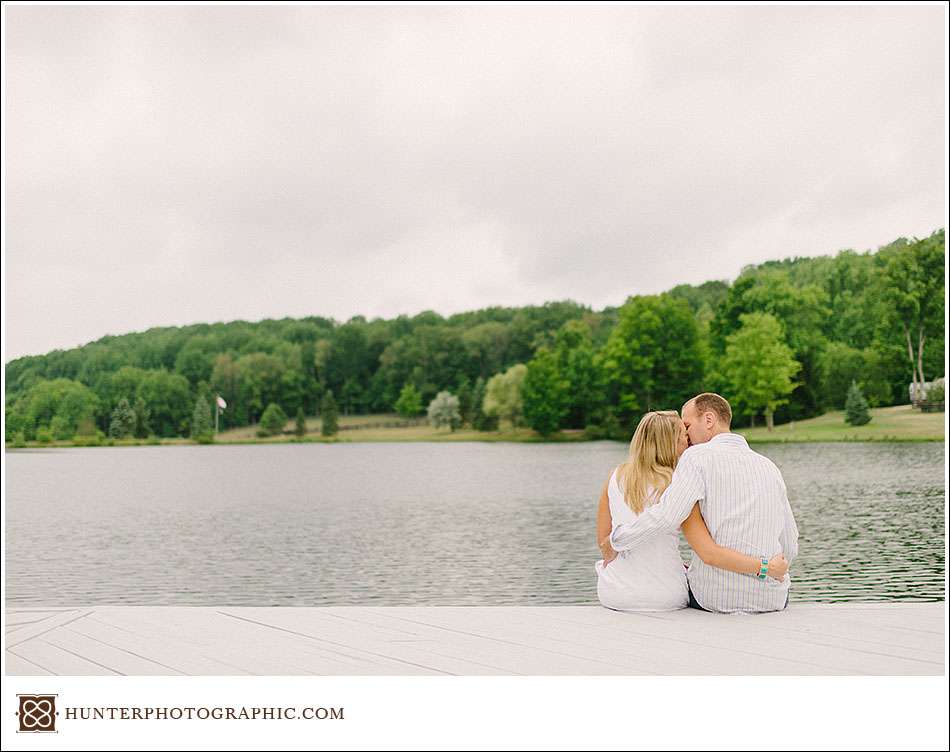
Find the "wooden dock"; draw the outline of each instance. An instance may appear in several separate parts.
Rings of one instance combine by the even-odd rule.
[[[10,675],[727,675],[942,675],[944,671],[944,605],[939,603],[792,604],[785,612],[757,615],[716,615],[688,609],[662,614],[616,613],[597,606],[561,607],[163,607],[6,608],[6,673]]]

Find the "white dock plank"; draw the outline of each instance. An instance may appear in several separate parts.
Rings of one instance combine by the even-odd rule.
[[[138,625],[136,630],[119,627],[102,621],[97,613],[67,627],[91,638],[98,639],[117,648],[150,658],[173,669],[169,674],[202,675],[229,675],[250,673],[237,667],[220,661],[205,657],[186,640],[172,641],[157,631],[148,629],[146,625]]]
[[[905,635],[877,627],[873,620],[848,623],[850,634],[843,636],[834,636],[843,629],[834,614],[813,616],[805,623],[791,618],[790,612],[749,616],[716,616],[691,611],[684,613],[655,614],[649,617],[632,614],[615,614],[610,617],[611,624],[623,629],[641,629],[655,635],[701,642],[705,641],[734,646],[743,650],[771,654],[779,644],[796,643],[803,645],[821,645],[838,650],[853,650],[861,652],[875,652],[884,655],[912,660],[942,660],[942,645],[931,637],[922,642],[914,635],[912,639],[913,645],[895,642],[894,636],[903,639]],[[604,626],[604,620],[582,612],[573,612],[556,618]],[[701,638],[695,641],[693,635],[698,631],[694,628],[697,623],[702,623]],[[764,647],[756,647],[757,642],[764,642]],[[651,625],[662,630],[653,631]],[[854,637],[861,635],[860,642]]]
[[[860,646],[840,641],[836,644],[810,635],[774,629],[745,617],[711,620],[697,612],[692,619],[680,618],[628,619],[626,614],[609,627],[591,627],[601,634],[608,631],[648,640],[655,644],[664,645],[671,641],[697,661],[705,655],[716,655],[722,658],[717,674],[772,674],[777,662],[785,664],[785,670],[803,674],[826,673],[867,674],[942,673],[942,660],[934,661],[926,657],[901,655],[899,650],[880,646]]]
[[[22,611],[8,612],[5,621],[6,630],[11,631],[20,627],[32,624],[36,624],[63,613],[64,610],[29,611],[23,610]]]
[[[368,652],[342,650],[328,642],[323,643],[226,615],[222,609],[191,607],[165,610],[159,609],[117,607],[99,610],[99,616],[107,622],[131,628],[144,623],[164,634],[167,640],[178,641],[186,639],[206,657],[236,666],[251,674],[296,675],[378,675],[412,673],[445,673],[431,666],[414,666],[387,655],[374,655]]]
[[[624,650],[606,650],[602,644],[589,644],[566,636],[557,630],[546,627],[543,619],[536,620],[529,629],[521,629],[511,616],[495,616],[459,614],[454,622],[446,613],[435,619],[425,617],[425,612],[407,611],[400,609],[398,613],[390,613],[394,609],[352,608],[339,611],[339,617],[357,623],[415,626],[422,634],[455,650],[470,654],[477,652],[485,659],[504,664],[510,659],[509,669],[519,668],[519,673],[557,673],[558,662],[566,660],[573,664],[580,660],[599,673],[641,674],[675,673],[676,659],[657,660],[647,646],[622,646]]]
[[[5,636],[6,646],[9,648],[27,640],[31,640],[55,628],[72,622],[92,613],[92,609],[69,609],[37,622],[21,625]],[[20,616],[19,612],[13,612],[12,616],[16,618]],[[8,610],[7,614],[11,615]]]
[[[771,654],[763,650],[755,651],[736,649],[734,640],[715,641],[704,638],[699,630],[690,629],[689,639],[682,639],[648,617],[632,614],[616,615],[627,629],[620,630],[607,625],[597,626],[577,625],[553,615],[548,623],[544,618],[524,621],[515,613],[505,614],[481,613],[476,620],[453,610],[434,609],[397,618],[422,619],[452,628],[469,630],[473,634],[528,645],[536,644],[559,645],[577,655],[598,652],[606,664],[616,663],[631,669],[624,673],[705,674],[741,674],[804,673],[843,673],[840,667],[784,656],[781,650]],[[643,663],[650,663],[654,671],[645,670]],[[639,670],[634,667],[639,658]],[[638,653],[630,660],[633,650]],[[543,670],[535,673],[549,673]]]
[[[288,620],[286,614],[273,613],[274,609],[264,609],[259,613],[243,610],[234,617],[248,620],[270,629],[291,629],[309,639],[332,644],[338,649],[360,653],[366,651],[375,656],[389,656],[403,664],[403,674],[420,673],[420,667],[447,675],[468,675],[517,674],[517,670],[498,662],[487,662],[482,654],[475,650],[465,651],[454,650],[442,641],[407,632],[381,637],[378,633],[361,630],[358,625],[341,621],[324,614],[316,614],[313,609],[301,609]]]
[[[42,639],[52,645],[82,656],[110,669],[119,674],[128,676],[169,675],[183,675],[185,674],[153,658],[149,658],[113,645],[109,643],[74,630],[66,625],[45,634]]]
[[[40,638],[36,638],[20,643],[15,647],[7,650],[8,652],[27,660],[56,675],[80,676],[101,675],[122,675],[111,668],[97,663],[91,659],[51,644]]]
[[[433,662],[447,659],[474,662],[494,674],[583,673],[594,666],[598,673],[631,673],[617,664],[572,654],[563,650],[548,650],[526,643],[516,643],[420,624],[403,621],[399,626],[415,628],[416,639],[409,641],[372,642],[372,650],[384,650],[403,656],[413,655],[416,660]],[[318,613],[299,614],[287,613],[287,609],[263,609],[256,617],[283,627],[293,624],[300,628],[300,620],[305,620],[303,628],[310,634],[327,634],[331,629],[335,640],[339,640],[351,647],[361,644],[370,644],[364,631],[366,626],[353,619],[339,619],[337,624],[328,625]],[[314,624],[313,619],[320,619],[322,623]]]
[[[889,653],[896,656],[942,661],[943,651],[931,633],[914,631],[875,624],[870,632],[867,621],[842,619],[834,617],[822,620],[819,626],[805,620],[788,620],[774,619],[770,614],[768,619],[762,619],[762,627],[767,630],[777,630],[795,635],[804,640],[812,639],[840,647],[858,648]]]
[[[795,604],[784,612],[758,615],[716,615],[687,609],[659,614],[623,614],[595,606],[563,607],[100,607],[61,609],[6,609],[13,628],[6,636],[8,675],[49,673],[69,675],[113,674],[262,675],[399,675],[422,674],[574,675],[641,674],[692,675],[828,675],[832,674],[941,675],[944,671],[944,603],[885,603],[881,604]]]
[[[25,676],[35,675],[40,676],[53,674],[49,671],[14,654],[7,650],[5,653],[5,658],[6,674],[10,675]]]
[[[291,630],[319,643],[331,644],[336,648],[356,655],[369,654],[377,660],[382,656],[387,656],[401,663],[403,674],[421,673],[420,669],[427,669],[432,672],[456,675],[480,675],[504,673],[506,668],[493,663],[485,663],[476,652],[462,653],[448,649],[440,641],[429,638],[417,631],[397,630],[364,630],[357,623],[338,619],[321,609],[302,608],[289,615],[281,613],[285,609],[229,609],[233,617],[254,623],[264,629]]]
[[[171,644],[178,644],[187,636],[188,642],[207,659],[239,667],[241,671],[252,674],[307,675],[340,674],[352,669],[352,664],[328,652],[319,650],[298,640],[288,639],[282,635],[253,635],[239,625],[232,624],[216,610],[199,610],[189,609],[185,619],[176,618],[163,627],[150,619],[145,622],[163,632],[164,639]],[[130,624],[134,629],[145,617],[137,613],[135,621],[116,620],[121,618],[114,613],[103,615],[114,623]]]

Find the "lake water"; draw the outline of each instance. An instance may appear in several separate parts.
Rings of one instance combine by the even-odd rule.
[[[598,494],[612,467],[625,458],[625,444],[595,442],[574,444],[440,443],[313,444],[91,448],[6,452],[6,594],[8,606],[143,605],[544,605],[595,604],[595,517]],[[792,566],[792,601],[944,600],[944,444],[924,444],[814,444],[757,446],[782,469],[800,530],[800,554]]]

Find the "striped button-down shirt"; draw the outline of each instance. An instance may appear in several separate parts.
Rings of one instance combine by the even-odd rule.
[[[768,559],[781,551],[790,562],[798,553],[798,532],[781,473],[771,460],[751,450],[743,436],[732,433],[721,433],[705,443],[690,447],[681,456],[670,484],[657,503],[646,508],[633,522],[615,525],[609,540],[616,551],[625,551],[662,532],[675,531],[688,516],[697,500],[707,526],[716,543],[749,555]],[[782,582],[771,578],[760,580],[754,575],[740,574],[706,565],[695,555],[686,575],[694,598],[704,609],[721,612],[756,612],[780,610],[785,605],[790,583],[788,574]]]

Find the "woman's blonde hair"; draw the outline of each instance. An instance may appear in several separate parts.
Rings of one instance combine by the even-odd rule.
[[[626,503],[637,514],[642,512],[648,502],[648,490],[652,488],[657,499],[669,485],[678,460],[677,447],[682,423],[676,411],[654,411],[646,414],[641,420],[631,440],[627,462],[618,468],[618,481]]]

